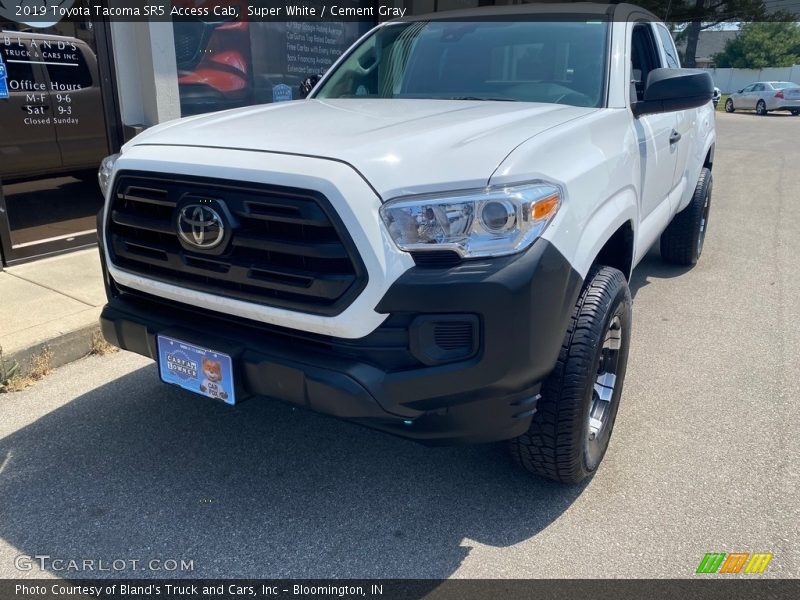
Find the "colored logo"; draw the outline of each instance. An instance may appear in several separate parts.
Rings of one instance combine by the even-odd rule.
[[[7,82],[7,73],[5,64],[3,62],[2,57],[0,57],[0,99],[5,99],[9,98],[9,92]]]
[[[697,568],[696,573],[701,574],[736,574],[740,573],[753,574],[760,574],[764,572],[773,557],[773,553],[729,553],[719,552],[717,553],[706,553]]]
[[[292,101],[292,91],[291,87],[285,84],[278,84],[272,87],[273,97],[273,102]]]
[[[191,360],[184,352],[179,350],[173,353],[168,353],[166,364],[168,371],[176,375],[182,379],[196,379],[198,371],[197,363]]]
[[[201,249],[211,249],[218,245],[223,239],[225,235],[225,229],[221,215],[214,209],[209,206],[198,204],[189,204],[180,210],[177,224],[178,234],[189,245]]]

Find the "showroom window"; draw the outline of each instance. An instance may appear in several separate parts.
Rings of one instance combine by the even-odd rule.
[[[375,24],[370,22],[349,23],[343,22],[208,22],[193,20],[173,23],[181,112],[185,116],[248,105],[286,101],[301,98],[300,85],[306,78],[324,73],[347,48]]]

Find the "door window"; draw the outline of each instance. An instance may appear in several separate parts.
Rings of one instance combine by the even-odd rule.
[[[0,34],[6,39],[0,39],[0,54],[6,67],[8,85],[10,93],[26,91],[34,82],[33,68],[30,60],[28,47],[20,41]]]
[[[75,91],[91,87],[93,83],[91,73],[84,57],[78,45],[72,44],[69,48],[68,52],[61,53],[62,59],[56,65],[47,60],[47,56],[43,54],[43,59],[48,62],[47,67],[49,78],[53,86],[53,91]]]
[[[664,26],[659,24],[657,27],[658,34],[665,53],[666,61],[666,66],[670,68],[680,68],[680,63],[677,51],[673,40],[668,30]]]
[[[662,67],[656,48],[651,25],[647,23],[640,23],[634,26],[632,39],[631,76],[631,101],[639,101],[643,100],[644,89],[650,72],[654,69]]]

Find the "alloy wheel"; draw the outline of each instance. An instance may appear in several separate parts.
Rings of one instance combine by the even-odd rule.
[[[705,195],[704,204],[700,224],[700,228],[697,246],[697,257],[699,258],[702,252],[707,230],[707,226],[710,210],[710,188]]]
[[[608,425],[612,411],[612,403],[615,396],[623,337],[622,322],[617,314],[611,320],[604,336],[598,369],[592,393],[592,399],[588,415],[587,432],[585,443],[585,454],[588,468],[592,469],[596,467],[602,457],[604,446],[603,438],[609,436]]]

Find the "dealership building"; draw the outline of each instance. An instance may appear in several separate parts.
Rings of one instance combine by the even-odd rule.
[[[301,82],[308,77],[325,71],[356,39],[390,14],[387,6],[415,14],[498,4],[520,4],[519,0],[399,0],[378,2],[352,0],[350,4],[374,9],[362,12],[358,20],[246,20],[212,16],[193,19],[171,19],[166,16],[127,20],[98,16],[92,7],[115,4],[115,0],[2,0],[0,10],[0,267],[97,244],[96,216],[103,203],[95,176],[101,158],[117,151],[124,142],[147,127],[179,117],[244,106],[299,99]],[[220,4],[219,0],[173,0],[165,6],[203,7]],[[32,16],[42,3],[54,11],[45,18]],[[56,5],[67,18],[53,17]]]

